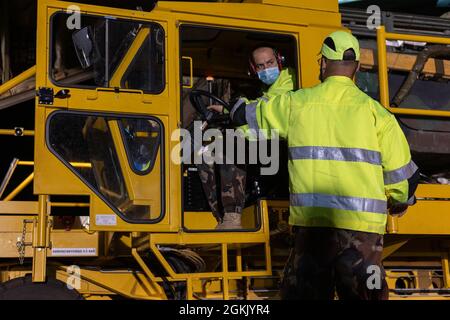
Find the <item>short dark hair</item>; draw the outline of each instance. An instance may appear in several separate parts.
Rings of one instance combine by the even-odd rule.
[[[345,51],[343,55],[343,60],[346,61],[356,61],[356,54],[354,50],[355,49],[350,48]]]

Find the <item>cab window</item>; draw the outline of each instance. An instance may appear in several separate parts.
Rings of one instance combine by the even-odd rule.
[[[81,25],[79,29],[66,28],[66,24],[69,14],[64,12],[60,12],[53,15],[51,21],[51,57],[49,73],[53,82],[59,85],[89,88],[97,87],[141,90],[146,93],[156,94],[162,92],[165,86],[165,67],[164,30],[160,24],[88,15],[81,15]]]
[[[95,193],[115,211],[124,220],[131,223],[156,223],[162,219],[164,212],[164,195],[163,182],[164,168],[162,158],[163,125],[159,120],[152,117],[138,118],[74,112],[56,111],[48,118],[47,144],[51,152],[56,156],[70,169]]]

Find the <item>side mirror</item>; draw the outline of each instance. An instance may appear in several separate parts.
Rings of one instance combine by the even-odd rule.
[[[77,56],[81,65],[83,69],[87,69],[93,65],[98,57],[96,53],[94,40],[93,39],[91,27],[87,26],[77,31],[72,34],[72,38]]]

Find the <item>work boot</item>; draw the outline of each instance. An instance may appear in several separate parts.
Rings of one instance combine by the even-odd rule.
[[[221,223],[220,223],[216,226],[216,230],[239,229],[242,229],[241,220],[241,214],[237,213],[225,213]]]

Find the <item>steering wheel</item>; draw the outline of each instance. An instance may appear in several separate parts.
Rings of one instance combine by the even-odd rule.
[[[216,112],[212,111],[206,108],[210,105],[206,103],[204,98],[207,98],[217,104],[222,105],[225,109],[230,110],[230,105],[221,99],[214,95],[206,91],[202,90],[192,90],[189,95],[190,101],[193,106],[200,115],[201,115],[202,119],[210,123],[225,122],[229,120],[229,114],[220,114]]]

